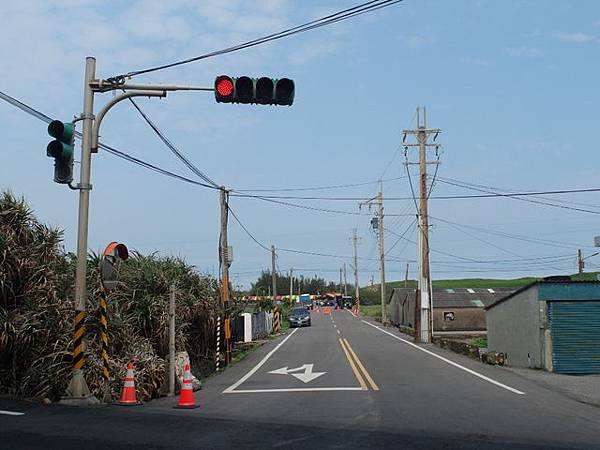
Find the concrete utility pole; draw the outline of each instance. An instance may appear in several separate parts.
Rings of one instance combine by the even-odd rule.
[[[408,283],[409,269],[409,263],[406,264],[406,269],[405,278],[404,287],[406,288]]]
[[[292,301],[293,293],[293,269],[290,269],[289,275],[290,277],[290,290],[289,288],[290,296],[290,307],[293,303],[293,299]]]
[[[274,303],[276,301],[277,293],[277,289],[276,268],[276,257],[275,246],[273,245],[271,246],[272,258],[272,298]]]
[[[382,323],[386,323],[387,320],[386,315],[386,297],[385,274],[385,257],[384,234],[384,216],[383,193],[383,184],[381,181],[380,190],[377,196],[365,202],[359,204],[359,210],[364,205],[369,205],[369,209],[373,203],[376,203],[378,208],[377,211],[376,218],[372,219],[372,224],[377,233],[378,238],[380,262],[380,281],[381,303],[381,317]],[[370,284],[374,284],[372,280]]]
[[[347,275],[346,264],[345,261],[343,266],[344,282],[344,296],[347,296]]]
[[[339,271],[340,271],[339,288],[340,295],[342,295],[343,289],[342,276],[343,278],[343,268],[340,267]]]
[[[353,265],[355,284],[355,291],[356,305],[358,309],[360,306],[360,295],[359,286],[358,269],[357,258],[358,260],[357,251],[358,238],[357,235],[357,230],[355,227],[353,230],[352,243],[353,241]]]
[[[420,193],[418,214],[419,220],[419,269],[417,299],[417,306],[420,313],[416,313],[415,328],[415,341],[424,343],[431,342],[432,336],[432,307],[429,250],[428,200],[429,196],[427,182],[427,164],[431,164],[427,159],[427,147],[436,147],[436,153],[440,146],[436,144],[428,144],[428,136],[434,133],[436,139],[441,129],[428,129],[425,107],[417,108],[417,129],[403,131],[405,141],[407,134],[415,135],[417,139],[417,144],[403,144],[406,150],[410,147],[419,147],[419,153]],[[407,161],[406,164],[414,164]],[[433,164],[438,164],[437,160]]]
[[[229,287],[229,267],[230,263],[229,259],[227,230],[228,224],[228,191],[221,185],[220,192],[220,206],[221,212],[220,233],[219,254],[221,269],[221,296],[222,306],[224,313],[224,336],[225,358],[225,363],[229,364],[231,360],[232,347],[231,338],[230,308]]]
[[[583,273],[583,268],[584,270],[585,264],[583,258],[582,251],[581,249],[578,250],[577,261],[578,273],[581,274]]]

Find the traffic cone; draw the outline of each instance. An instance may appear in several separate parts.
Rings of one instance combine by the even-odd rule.
[[[139,405],[142,403],[137,401],[136,396],[134,376],[134,366],[130,361],[127,366],[127,372],[124,381],[124,383],[120,398],[117,404],[123,406],[132,406]]]
[[[196,405],[193,390],[193,385],[190,364],[186,364],[184,367],[184,373],[182,386],[180,392],[180,398],[178,404],[174,406],[174,408],[185,409],[192,409],[197,408],[201,405]]]

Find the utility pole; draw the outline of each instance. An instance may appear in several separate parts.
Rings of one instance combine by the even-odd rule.
[[[230,308],[229,289],[229,267],[230,263],[229,258],[227,229],[228,225],[228,198],[229,192],[221,185],[220,192],[220,204],[221,214],[220,231],[219,254],[219,258],[221,269],[221,300],[224,313],[224,331],[225,363],[229,364],[231,360],[232,347],[231,338]]]
[[[290,291],[289,289],[290,295],[290,306],[292,305],[293,301],[293,269],[290,269]]]
[[[435,147],[437,154],[440,144],[428,144],[428,138],[430,134],[434,134],[434,142],[441,131],[441,129],[427,129],[426,109],[417,107],[417,128],[412,130],[403,130],[403,143],[408,135],[416,135],[417,144],[403,144],[405,151],[410,147],[419,147],[419,172],[420,176],[419,191],[420,195],[418,216],[419,220],[419,267],[417,301],[418,312],[415,322],[415,341],[427,343],[432,341],[432,306],[429,250],[428,199],[429,195],[427,183],[427,164],[436,164],[440,162],[427,162],[427,147]],[[415,164],[407,161],[406,165]]]
[[[578,250],[577,261],[578,273],[581,274],[583,273],[583,268],[584,270],[585,264],[583,258],[582,251],[581,249]]]
[[[276,257],[275,246],[273,245],[271,246],[272,260],[272,298],[274,303],[276,301],[277,293],[277,289],[276,268]]]
[[[373,227],[377,232],[379,248],[380,262],[380,281],[381,303],[381,316],[382,324],[385,324],[387,320],[386,315],[386,297],[385,274],[385,257],[384,234],[384,216],[383,193],[383,184],[381,181],[380,186],[380,190],[376,197],[359,204],[359,210],[364,205],[368,205],[370,210],[373,203],[377,203],[377,211],[376,218],[373,218],[371,222]]]
[[[409,272],[409,263],[407,263],[406,266],[405,280],[404,285],[405,289],[407,287]]]
[[[340,266],[339,272],[340,271],[339,288],[340,295],[342,295],[343,289],[342,282],[343,270]]]
[[[355,227],[353,230],[352,242],[353,244],[353,265],[355,284],[355,293],[356,305],[358,309],[360,306],[360,297],[359,284],[358,271],[358,267],[357,258],[358,260],[357,251],[357,245],[359,239],[357,235],[357,230]]]
[[[344,280],[344,296],[347,296],[347,275],[346,264],[345,261],[343,266]]]

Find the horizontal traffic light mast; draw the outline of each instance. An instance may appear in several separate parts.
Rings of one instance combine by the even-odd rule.
[[[274,79],[266,77],[255,78],[251,78],[247,76],[235,77],[224,75],[216,77],[214,90],[215,94],[215,98],[218,103],[232,103],[251,104],[274,105],[289,106],[293,104],[295,89],[295,85],[294,81],[288,78]]]

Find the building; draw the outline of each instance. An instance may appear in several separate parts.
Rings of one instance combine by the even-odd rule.
[[[486,328],[485,307],[490,305],[511,293],[514,289],[500,288],[460,288],[450,289],[434,288],[432,293],[433,313],[433,332],[452,332],[458,334],[462,332],[485,332]],[[390,321],[395,325],[411,328],[414,326],[415,312],[416,292],[415,288],[394,288],[391,294],[389,308]]]
[[[559,373],[576,374],[600,373],[600,283],[563,281],[555,278],[538,281],[514,292],[486,308],[489,350],[506,354],[507,366],[538,368]]]

